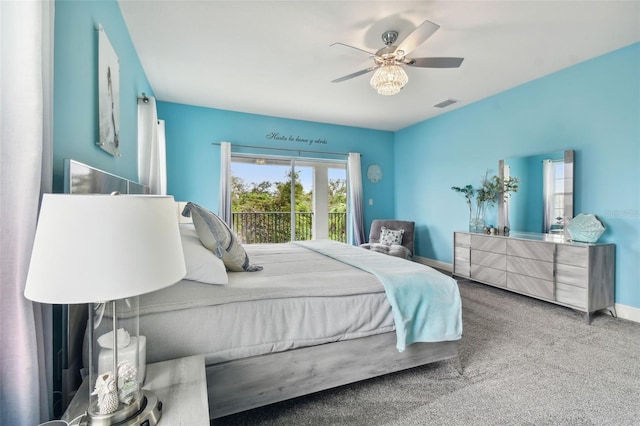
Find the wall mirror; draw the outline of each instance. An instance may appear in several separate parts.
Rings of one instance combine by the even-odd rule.
[[[523,157],[511,158],[499,161],[499,174],[501,178],[515,177],[519,178],[519,187],[518,192],[510,194],[506,201],[501,196],[498,203],[498,221],[500,230],[507,228],[512,232],[525,232],[562,235],[566,236],[566,224],[573,218],[574,188],[573,182],[574,170],[574,150],[566,150]]]

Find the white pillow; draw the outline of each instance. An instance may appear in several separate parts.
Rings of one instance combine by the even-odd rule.
[[[193,226],[189,224],[180,224],[180,230],[187,273],[184,279],[196,281],[208,284],[224,285],[228,284],[228,277],[224,263],[201,243]]]
[[[387,245],[401,245],[404,233],[404,229],[399,230],[395,230],[389,229],[383,226],[382,225],[380,235],[380,243]]]

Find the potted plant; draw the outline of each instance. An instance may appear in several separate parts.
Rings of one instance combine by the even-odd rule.
[[[517,192],[519,179],[515,177],[511,177],[504,179],[494,175],[489,178],[489,170],[487,170],[481,182],[481,186],[475,190],[472,185],[467,185],[463,187],[452,186],[451,189],[463,195],[469,208],[469,232],[482,232],[485,225],[485,216],[487,208],[494,205],[501,194],[506,199],[511,192]]]

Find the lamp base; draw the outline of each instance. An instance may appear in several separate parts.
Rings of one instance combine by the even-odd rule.
[[[140,409],[135,412],[130,416],[124,419],[118,415],[120,412],[113,413],[113,415],[106,415],[92,416],[88,414],[80,421],[80,426],[110,426],[114,425],[121,426],[155,426],[160,419],[162,414],[163,404],[153,392],[143,389],[140,401]]]

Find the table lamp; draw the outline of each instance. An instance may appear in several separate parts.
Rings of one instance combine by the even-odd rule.
[[[137,296],[167,287],[181,280],[186,272],[174,201],[172,196],[130,195],[91,195],[45,194],[42,203],[24,295],[32,301],[54,304],[89,304],[88,336],[90,341],[89,348],[89,404],[81,424],[94,425],[155,425],[162,415],[162,404],[153,393],[141,388],[141,381],[137,374],[139,367],[138,310]],[[110,363],[98,362],[97,345],[110,348]],[[135,357],[123,361],[125,349]],[[118,321],[123,321],[127,329],[119,328]],[[109,332],[99,335],[105,326]]]

